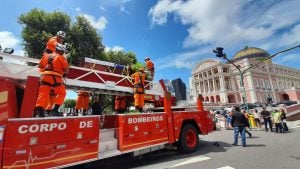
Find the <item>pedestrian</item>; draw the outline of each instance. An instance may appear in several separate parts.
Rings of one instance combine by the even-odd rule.
[[[51,89],[53,89],[56,96],[54,103],[54,107],[52,111],[52,115],[56,116],[59,115],[58,109],[63,103],[66,95],[66,91],[63,79],[68,73],[69,71],[69,65],[67,61],[63,55],[66,49],[64,45],[60,44],[57,44],[56,48],[56,52],[50,54],[44,53],[43,57],[39,63],[39,67],[41,71],[42,74],[40,80],[40,85],[34,113],[35,113],[35,116],[41,117],[45,117],[45,115],[44,111],[46,107],[50,97]]]
[[[267,124],[269,124],[270,131],[273,132],[272,127],[271,115],[270,112],[266,110],[266,107],[263,107],[263,109],[260,114],[262,115],[260,116],[264,119],[265,131],[268,132],[268,129]]]
[[[48,54],[56,52],[55,51],[55,47],[56,49],[57,44],[62,44],[64,39],[65,39],[66,33],[62,31],[58,31],[56,35],[57,36],[52,37],[48,40],[46,45],[45,52],[46,53]]]
[[[243,113],[246,119],[246,124],[245,131],[248,135],[250,139],[252,137],[252,133],[247,130],[247,127],[250,128],[249,117],[249,113],[245,111],[247,110],[243,109],[241,111],[242,115]]]
[[[283,128],[281,124],[281,112],[280,112],[276,109],[274,109],[274,112],[272,114],[273,121],[275,124],[275,129],[276,133],[281,132],[279,133],[283,133]]]
[[[257,109],[254,109],[253,113],[255,122],[259,130],[261,127],[260,116]]]
[[[281,113],[281,119],[283,130],[284,132],[288,132],[288,130],[289,130],[286,122],[287,122],[286,114],[284,110],[285,109],[280,108],[279,110]]]
[[[153,80],[154,76],[154,64],[149,57],[146,57],[145,60],[145,70],[149,71],[151,76],[152,77],[148,80]]]
[[[134,99],[134,103],[135,109],[141,112],[142,112],[144,104],[144,94],[145,76],[146,76],[143,68],[139,68],[138,72],[136,72],[130,76],[133,78],[133,82],[134,86],[133,87]]]
[[[232,128],[233,126],[234,132],[234,141],[232,145],[236,146],[238,143],[238,135],[241,134],[241,139],[243,148],[244,147],[246,147],[246,139],[245,134],[246,120],[245,115],[240,112],[240,108],[237,106],[235,106],[231,113],[232,118],[231,123]]]

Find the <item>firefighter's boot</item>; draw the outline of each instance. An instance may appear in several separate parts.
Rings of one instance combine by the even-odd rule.
[[[40,106],[39,106],[35,108],[35,117],[45,117],[44,108]]]
[[[60,106],[61,105],[56,104],[55,105],[52,111],[52,115],[55,116],[60,116],[60,114],[58,110]]]

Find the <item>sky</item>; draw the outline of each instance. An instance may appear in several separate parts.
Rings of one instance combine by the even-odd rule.
[[[300,44],[300,0],[294,0],[174,0],[63,0],[2,0],[0,14],[0,42],[2,48],[9,47],[15,48],[15,54],[23,55],[22,39],[21,36],[22,27],[17,20],[20,15],[28,12],[35,7],[49,12],[60,11],[69,15],[74,22],[76,16],[81,15],[87,18],[97,31],[104,38],[102,42],[107,50],[117,50],[130,51],[135,53],[139,62],[144,62],[144,58],[149,56],[155,65],[155,81],[162,79],[168,79],[172,80],[180,78],[187,84],[193,68],[198,63],[208,58],[216,58],[213,49],[219,46],[224,47],[224,51],[229,59],[245,46],[262,48],[271,54]],[[295,68],[300,70],[300,48],[274,57],[273,62],[282,65]]]

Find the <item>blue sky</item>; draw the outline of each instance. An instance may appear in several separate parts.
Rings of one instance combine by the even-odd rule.
[[[222,46],[230,59],[231,57],[245,46],[258,47],[267,51],[271,54],[276,52],[296,45],[300,43],[300,14],[299,10],[300,4],[300,0],[262,0],[258,1],[252,0],[171,0],[95,0],[91,1],[83,0],[1,0],[0,21],[0,43],[3,48],[8,47],[14,47],[17,54],[24,54],[21,46],[22,40],[20,36],[22,28],[22,26],[16,22],[19,15],[29,12],[32,8],[39,8],[50,12],[56,10],[64,12],[73,18],[79,15],[85,16],[97,30],[99,34],[103,37],[103,44],[109,50],[118,50],[131,51],[135,53],[139,61],[143,62],[145,57],[148,56],[154,61],[156,68],[155,80],[164,79],[172,79],[180,78],[187,83],[188,79],[191,75],[191,71],[196,64],[206,58],[216,58],[212,50],[218,46]],[[298,49],[287,53],[276,56],[273,60],[275,63],[300,69],[300,49]]]

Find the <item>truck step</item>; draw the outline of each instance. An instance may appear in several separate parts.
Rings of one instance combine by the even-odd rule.
[[[122,154],[121,151],[117,150],[111,150],[113,151],[108,151],[99,153],[98,159],[102,159],[111,157],[116,156]]]
[[[117,150],[118,146],[117,147],[118,143],[117,139],[114,138],[106,141],[100,141],[99,144],[99,151],[100,153],[105,152],[116,150]]]
[[[100,142],[106,141],[116,138],[114,137],[115,135],[115,129],[113,128],[109,129],[101,129],[100,132],[100,136],[99,134],[100,140]]]

